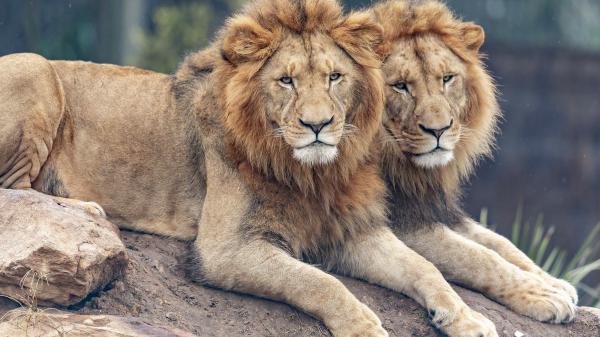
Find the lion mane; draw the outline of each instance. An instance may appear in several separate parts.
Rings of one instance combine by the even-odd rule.
[[[335,1],[254,1],[239,15],[230,19],[213,44],[207,49],[187,57],[176,75],[180,81],[190,80],[202,69],[214,70],[213,79],[218,91],[222,93],[218,99],[225,111],[221,116],[230,150],[239,162],[249,162],[252,167],[263,174],[291,187],[297,187],[306,194],[317,193],[332,197],[337,194],[336,190],[347,188],[359,167],[374,161],[377,148],[374,140],[380,124],[383,94],[380,83],[381,79],[378,69],[380,61],[372,47],[379,44],[381,39],[381,29],[371,21],[367,14],[344,17],[341,7]],[[331,36],[361,67],[361,76],[365,79],[356,90],[364,93],[361,100],[355,99],[347,110],[359,117],[351,122],[357,127],[352,136],[340,143],[340,153],[335,162],[330,165],[311,168],[304,166],[292,157],[288,146],[280,138],[266,137],[271,131],[264,114],[264,99],[254,78],[261,67],[277,49],[286,31],[308,35],[315,32],[323,32]],[[246,26],[252,26],[252,31],[261,35],[247,35]],[[325,198],[324,202],[334,205],[340,203]],[[358,32],[364,39],[359,40],[354,37]],[[368,34],[369,29],[375,33]]]
[[[175,76],[176,88],[180,88],[182,99],[180,103],[193,110],[196,98],[193,94],[195,85],[205,85],[207,79],[219,94],[213,101],[220,111],[214,123],[201,123],[220,126],[221,130],[198,130],[198,134],[223,135],[223,153],[238,167],[247,185],[259,195],[270,186],[278,185],[289,193],[303,197],[289,197],[302,203],[297,209],[312,209],[316,211],[289,216],[306,218],[301,228],[293,229],[299,237],[293,247],[309,245],[316,235],[329,236],[328,241],[339,242],[347,235],[370,228],[377,222],[385,223],[384,197],[385,185],[379,176],[377,135],[383,111],[383,92],[380,68],[380,57],[376,49],[381,42],[381,27],[373,22],[368,12],[344,16],[341,6],[336,1],[253,1],[239,15],[232,17],[218,34],[214,42],[206,49],[190,55],[183,61]],[[306,36],[316,33],[328,34],[355,62],[361,79],[352,91],[360,94],[353,95],[347,110],[352,112],[346,117],[355,128],[338,144],[339,152],[335,161],[327,165],[308,167],[293,158],[288,144],[280,137],[272,137],[273,129],[266,117],[264,96],[259,87],[258,72],[277,50],[286,32]],[[328,234],[322,233],[331,214],[335,214],[341,227],[331,226]],[[254,228],[253,232],[265,234],[270,230]],[[288,242],[289,236],[283,235]]]
[[[497,100],[494,81],[487,71],[483,63],[484,56],[478,51],[483,41],[483,30],[475,24],[458,20],[447,6],[437,1],[398,1],[392,0],[376,5],[372,10],[376,19],[384,28],[384,39],[379,52],[386,57],[390,55],[393,42],[402,39],[410,39],[417,36],[429,34],[439,37],[444,44],[461,59],[466,67],[467,104],[460,121],[462,126],[468,130],[468,136],[461,137],[454,150],[454,160],[445,166],[430,170],[425,170],[414,165],[404,156],[390,150],[390,146],[383,145],[382,163],[383,169],[397,202],[403,203],[408,207],[395,207],[394,218],[417,224],[441,222],[452,223],[459,222],[463,212],[458,204],[461,196],[460,184],[467,182],[475,167],[482,158],[491,156],[501,114]]]

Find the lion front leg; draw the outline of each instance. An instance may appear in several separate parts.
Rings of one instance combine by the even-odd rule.
[[[245,243],[237,239],[233,239],[215,241],[205,238],[196,240],[196,251],[200,265],[196,266],[198,276],[203,283],[229,290],[245,293],[287,303],[323,321],[335,337],[384,337],[388,336],[377,317],[368,307],[363,304],[336,278],[314,267],[295,259],[282,249],[260,239]]]
[[[401,242],[388,228],[380,228],[371,233],[359,237],[347,243],[339,257],[329,265],[342,273],[403,293],[414,299],[428,310],[429,316],[434,325],[451,337],[498,337],[494,324],[481,314],[470,309],[446,281],[436,267],[431,263]]]
[[[429,229],[404,234],[400,237],[411,247],[431,261],[439,268],[446,277],[456,282],[477,290],[507,306],[517,312],[535,319],[546,322],[561,323],[570,322],[575,317],[575,307],[571,299],[563,292],[558,290],[547,283],[539,276],[525,271],[510,263],[495,252],[471,240],[467,239],[445,226],[439,225]]]
[[[463,236],[476,242],[496,252],[506,260],[525,271],[531,272],[543,278],[548,283],[554,287],[566,293],[572,300],[576,306],[578,299],[577,290],[571,284],[564,280],[558,279],[550,275],[537,265],[525,254],[514,245],[506,238],[482,226],[471,219],[465,219],[462,226],[457,227],[456,231]]]

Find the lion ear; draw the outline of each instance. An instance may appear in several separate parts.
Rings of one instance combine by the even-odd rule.
[[[371,16],[367,11],[357,12],[348,15],[339,25],[332,29],[331,35],[335,42],[343,49],[358,63],[364,66],[371,67],[379,67],[382,59],[382,55],[378,54],[379,48],[383,42],[383,29],[379,24],[372,20]]]
[[[464,42],[467,49],[475,53],[478,53],[485,40],[485,34],[484,29],[480,26],[476,24],[472,23],[465,23],[461,28],[461,33],[463,42]]]
[[[245,62],[262,60],[270,56],[272,52],[275,39],[274,33],[265,29],[256,21],[246,16],[239,16],[231,19],[227,24],[225,30],[225,35],[223,41],[223,51],[226,58],[232,63],[237,64]]]

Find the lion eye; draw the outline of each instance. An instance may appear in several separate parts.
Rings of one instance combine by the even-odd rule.
[[[443,83],[446,84],[450,82],[454,77],[455,75],[450,74],[443,76]]]
[[[279,81],[280,83],[286,86],[289,86],[293,84],[293,81],[291,77],[287,76],[284,76],[279,79]]]
[[[408,92],[408,87],[406,83],[404,82],[399,82],[392,85],[393,89],[398,92]]]
[[[329,74],[329,79],[331,82],[335,82],[341,79],[342,75],[340,73],[336,72]]]

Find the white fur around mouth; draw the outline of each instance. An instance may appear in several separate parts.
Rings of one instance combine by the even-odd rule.
[[[311,145],[299,148],[294,149],[293,154],[294,158],[299,161],[303,164],[309,166],[322,165],[326,165],[332,163],[336,159],[338,154],[338,150],[336,146],[315,143]]]
[[[426,154],[416,155],[411,157],[412,161],[418,166],[429,169],[445,166],[449,163],[454,159],[453,151],[443,150],[437,150]]]

